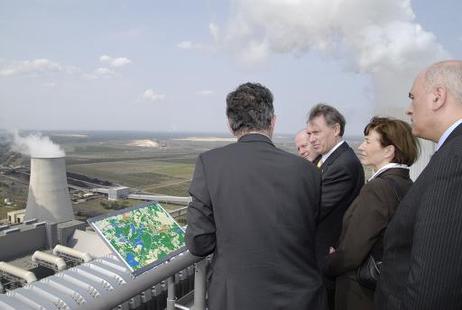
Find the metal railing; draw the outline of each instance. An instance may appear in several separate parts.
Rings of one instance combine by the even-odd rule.
[[[52,309],[93,309],[97,310],[106,309],[134,309],[143,308],[145,303],[152,299],[151,292],[162,282],[167,280],[167,291],[166,310],[178,309],[187,310],[206,310],[206,270],[207,260],[203,258],[194,256],[187,251],[167,262],[134,278],[121,262],[113,257],[100,258],[95,260],[64,271],[4,294],[0,294],[0,309],[17,309],[21,304],[21,309],[39,308]],[[189,308],[177,303],[175,288],[175,275],[193,265],[195,266],[194,275],[194,305]]]
[[[207,260],[203,259],[195,264],[194,285],[194,305],[190,308],[180,305],[176,303],[175,284],[175,279],[173,275],[168,278],[168,288],[167,305],[166,310],[172,310],[176,309],[187,310],[206,310],[206,301],[205,303],[206,295],[206,261]]]
[[[133,297],[133,292],[143,292],[166,279],[168,279],[167,310],[181,309],[200,310],[205,310],[206,276],[206,260],[202,258],[194,256],[188,252],[176,257],[169,262],[161,265],[151,271],[148,271],[135,278],[127,284],[130,286],[130,290],[113,290],[107,294],[104,294],[103,298],[96,298],[87,304],[82,308],[89,309],[109,309],[117,307]],[[174,279],[175,274],[193,264],[195,264],[194,285],[194,305],[190,308],[184,307],[176,303]]]
[[[188,205],[192,200],[192,199],[193,198],[189,197],[169,196],[165,195],[139,194],[129,194],[126,198],[133,199],[148,200],[152,200],[160,202],[166,202],[176,204],[184,205]]]

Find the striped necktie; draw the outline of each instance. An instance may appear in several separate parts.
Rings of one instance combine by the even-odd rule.
[[[321,167],[323,163],[322,159],[320,159],[317,164],[316,166],[319,168],[321,168]]]

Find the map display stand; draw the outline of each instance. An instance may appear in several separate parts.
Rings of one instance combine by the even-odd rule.
[[[121,210],[89,219],[87,221],[110,247],[113,251],[125,264],[130,270],[134,276],[136,276],[156,266],[181,253],[186,251],[184,230],[181,227],[159,203],[155,202],[150,202],[134,207]]]

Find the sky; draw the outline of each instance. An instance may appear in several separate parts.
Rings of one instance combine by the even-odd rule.
[[[307,112],[318,102],[325,102],[338,108],[347,119],[346,135],[360,135],[363,128],[374,114],[389,115],[405,118],[404,111],[408,103],[407,94],[417,73],[435,61],[451,58],[462,59],[462,2],[458,0],[374,0],[200,0],[138,1],[118,0],[80,1],[62,0],[0,0],[0,129],[67,130],[130,130],[176,132],[228,132],[225,111],[225,96],[243,82],[260,82],[273,92],[277,121],[275,133],[294,134],[305,125]]]

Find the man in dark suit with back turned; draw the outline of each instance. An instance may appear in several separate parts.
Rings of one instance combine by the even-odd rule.
[[[407,112],[411,119],[413,134],[417,136],[437,143],[436,152],[401,202],[385,233],[384,246],[383,268],[376,295],[376,304],[379,309],[391,310],[396,309],[440,310],[462,309],[462,124],[462,61],[446,61],[434,64],[418,75],[409,94],[411,102]]]
[[[192,200],[188,209],[186,239],[187,246],[192,255],[203,256],[214,253],[208,289],[208,310],[218,310],[325,309],[325,294],[315,255],[315,231],[319,214],[321,179],[319,171],[309,162],[299,157],[276,148],[271,140],[275,121],[271,91],[259,84],[245,83],[228,95],[226,101],[226,113],[231,131],[238,138],[238,142],[199,155],[190,189]]]
[[[360,189],[364,184],[364,171],[360,162],[352,149],[343,139],[345,120],[342,114],[333,107],[325,104],[318,104],[310,111],[307,124],[307,132],[309,136],[309,141],[315,150],[322,155],[317,164],[322,174],[322,188],[320,221],[316,237],[316,245],[317,257],[320,268],[324,269],[330,247],[335,247],[341,232],[343,216],[346,210],[359,193]],[[324,282],[328,290],[329,308],[334,309],[335,282],[325,277]]]

